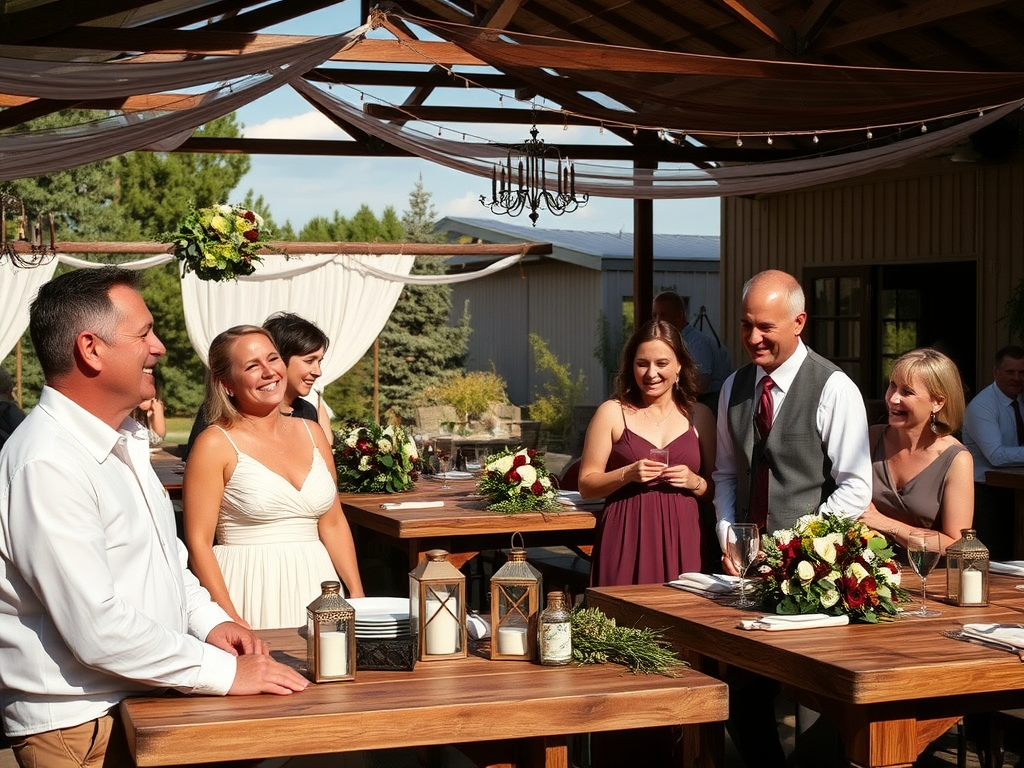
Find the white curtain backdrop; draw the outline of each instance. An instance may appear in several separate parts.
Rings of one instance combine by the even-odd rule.
[[[52,259],[49,263],[33,269],[23,269],[14,267],[8,261],[0,265],[0,362],[8,355],[22,336],[29,323],[29,305],[42,285],[50,280],[56,268],[57,261]]]
[[[275,311],[293,312],[313,322],[327,334],[331,342],[322,365],[323,373],[317,388],[325,387],[353,366],[369,348],[386,323],[402,291],[403,283],[395,280],[396,275],[409,275],[415,256],[395,254],[379,256],[324,255],[268,256],[256,273],[236,281],[216,282],[198,280],[191,272],[181,281],[187,331],[199,358],[206,364],[210,342],[219,333],[234,325],[245,323],[260,325]],[[371,275],[363,266],[368,263],[391,274],[388,278]]]

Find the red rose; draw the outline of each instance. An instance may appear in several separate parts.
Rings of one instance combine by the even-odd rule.
[[[542,496],[544,492],[544,488],[538,479],[532,484],[531,489],[532,493],[536,496]]]
[[[258,238],[258,233],[256,229],[251,229],[242,233],[245,239],[250,242],[255,242]]]
[[[255,214],[251,211],[247,210],[242,214],[242,218],[254,224],[256,220]]]
[[[507,480],[511,483],[521,483],[522,478],[515,468],[506,475]]]
[[[527,457],[521,454],[516,454],[513,458],[513,467],[515,468],[524,465],[528,463]]]
[[[531,459],[533,459],[536,455],[537,451],[535,449],[529,448],[531,449],[527,449],[527,456]]]

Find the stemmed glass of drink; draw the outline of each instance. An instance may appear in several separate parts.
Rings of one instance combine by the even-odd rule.
[[[911,567],[920,576],[922,583],[922,595],[921,606],[917,611],[907,612],[903,615],[921,617],[935,617],[941,615],[940,611],[926,609],[926,582],[927,576],[938,562],[940,554],[940,540],[938,531],[914,531],[909,534],[908,541],[908,555]]]
[[[734,607],[744,608],[753,607],[756,603],[747,594],[746,574],[750,567],[756,559],[760,549],[760,536],[759,527],[752,523],[742,523],[730,525],[727,535],[727,555],[739,574],[739,598],[735,601],[728,604]]]

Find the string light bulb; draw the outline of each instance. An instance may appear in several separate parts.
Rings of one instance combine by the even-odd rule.
[[[769,134],[767,137],[766,141],[769,146],[773,145],[773,137]]]
[[[818,144],[820,140],[818,135],[814,134],[812,138],[812,142],[815,144]]]
[[[737,147],[741,147],[743,146],[743,142],[741,137],[737,135],[736,141],[736,145]]]
[[[871,139],[873,139],[873,134],[872,130],[868,127],[866,134],[866,138],[870,140]]]
[[[922,134],[927,132],[928,130],[927,126],[926,124],[922,124],[920,128],[920,131]]]

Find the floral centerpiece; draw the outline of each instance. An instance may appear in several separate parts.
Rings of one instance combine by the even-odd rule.
[[[762,538],[763,559],[755,569],[763,578],[756,588],[763,606],[780,614],[822,613],[830,615],[846,614],[854,621],[872,623],[893,618],[898,612],[897,604],[909,600],[908,593],[900,586],[901,572],[889,543],[884,537],[857,520],[825,514],[814,514],[799,518],[793,529],[779,530]]]
[[[551,511],[558,508],[555,491],[549,477],[542,457],[533,449],[513,449],[507,448],[496,454],[488,457],[484,465],[483,474],[477,489],[488,501],[487,509],[508,514],[529,511]]]
[[[160,236],[161,241],[173,243],[175,257],[182,263],[182,276],[192,270],[199,279],[221,281],[253,273],[257,264],[262,261],[259,252],[261,245],[269,240],[269,231],[265,228],[263,218],[253,211],[236,205],[219,204],[197,209],[193,207],[175,231]]]
[[[420,475],[421,463],[415,444],[403,428],[393,425],[382,426],[373,424],[352,423],[337,433],[334,453],[340,490],[366,493],[399,492],[411,489]]]

